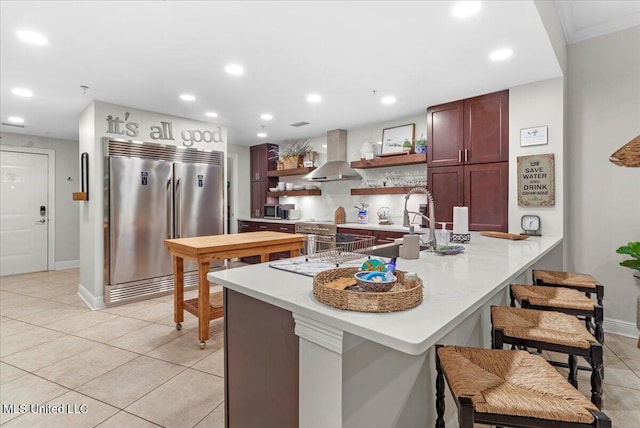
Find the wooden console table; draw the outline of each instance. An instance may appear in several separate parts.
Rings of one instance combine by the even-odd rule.
[[[164,240],[164,242],[173,258],[174,288],[174,320],[179,331],[184,318],[184,309],[198,317],[200,346],[203,350],[209,337],[209,321],[223,316],[222,303],[211,305],[210,298],[209,283],[207,279],[210,263],[214,261],[257,255],[261,256],[261,262],[269,261],[269,254],[278,252],[289,251],[291,257],[299,256],[304,244],[305,235],[265,231],[236,234],[218,235]],[[184,259],[191,260],[198,263],[198,298],[184,301]],[[216,301],[221,302],[221,291],[213,296]]]

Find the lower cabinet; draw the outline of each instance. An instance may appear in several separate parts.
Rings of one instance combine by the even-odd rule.
[[[362,229],[354,228],[339,227],[337,232],[364,236],[375,236],[375,245],[379,245],[383,244],[392,243],[398,238],[402,238],[406,232],[397,232],[381,230]]]
[[[292,223],[277,223],[253,221],[238,220],[238,233],[260,231],[271,231],[287,233],[295,233],[295,225]],[[271,253],[269,260],[271,261],[289,258],[290,255],[288,251],[287,252]],[[242,262],[254,264],[260,263],[260,256],[251,256],[249,257],[244,257],[240,259]]]
[[[374,235],[376,238],[376,245],[388,244],[389,243],[394,243],[396,239],[401,238],[407,233],[405,232],[399,232],[385,231],[374,231]]]
[[[475,164],[456,167],[432,167],[428,169],[428,188],[434,199],[435,216],[436,222],[447,222],[447,228],[452,230],[453,220],[453,206],[469,206],[469,230],[476,231],[508,231],[508,162],[496,162],[498,163]]]

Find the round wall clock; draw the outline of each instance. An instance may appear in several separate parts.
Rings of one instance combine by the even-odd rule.
[[[531,236],[541,236],[541,221],[539,216],[535,215],[523,215],[521,218],[521,226],[524,232],[522,233]]]

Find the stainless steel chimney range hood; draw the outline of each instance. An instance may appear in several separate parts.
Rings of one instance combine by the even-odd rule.
[[[327,132],[327,162],[302,178],[303,180],[313,182],[339,181],[352,180],[361,180],[362,176],[358,172],[351,168],[349,164],[346,160],[347,138],[347,131],[338,129]]]

